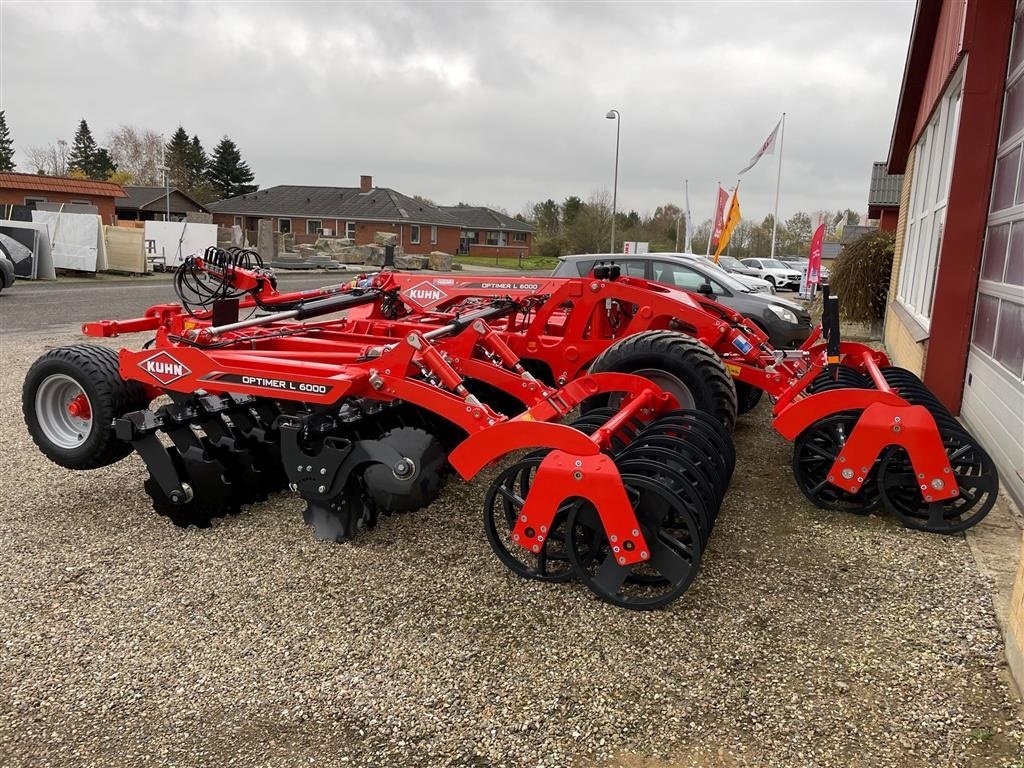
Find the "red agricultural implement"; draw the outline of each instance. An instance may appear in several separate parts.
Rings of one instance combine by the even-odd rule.
[[[154,305],[141,319],[85,323],[84,333],[104,338],[139,331],[154,335],[140,351],[81,345],[53,349],[34,364],[25,381],[22,404],[29,431],[43,452],[61,466],[83,470],[113,463],[135,450],[150,470],[145,486],[156,510],[180,525],[201,525],[288,486],[301,495],[317,537],[343,540],[376,523],[379,514],[416,510],[436,499],[449,465],[467,481],[495,461],[514,453],[487,489],[484,519],[488,539],[500,559],[519,575],[553,581],[578,577],[602,598],[629,608],[658,608],[683,593],[694,577],[736,461],[729,434],[738,409],[751,408],[762,391],[772,396],[775,429],[796,442],[794,468],[800,488],[817,505],[865,512],[883,505],[907,525],[942,532],[960,531],[980,519],[993,503],[998,482],[988,456],[923,387],[873,349],[839,341],[834,301],[827,304],[825,343],[817,332],[800,351],[776,352],[758,328],[711,300],[599,267],[593,277],[573,279],[433,277],[384,271],[348,284],[295,293],[278,293],[273,276],[251,252],[211,250],[179,267],[174,280],[180,303]],[[579,408],[583,416],[564,424]]]

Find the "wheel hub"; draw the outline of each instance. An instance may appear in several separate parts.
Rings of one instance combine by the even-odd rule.
[[[91,419],[91,412],[89,402],[84,393],[80,393],[73,398],[68,404],[67,408],[69,415],[76,418],[83,419]]]
[[[80,383],[67,374],[54,374],[42,380],[35,394],[35,405],[36,416],[40,429],[48,440],[63,449],[74,449],[83,445],[91,433],[93,424],[91,404]]]

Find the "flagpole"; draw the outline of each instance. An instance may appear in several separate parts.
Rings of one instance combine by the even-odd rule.
[[[681,208],[680,213],[677,217],[674,248],[676,252],[680,252],[681,242],[681,233],[682,219],[685,211]]]
[[[684,181],[685,208],[686,216],[684,242],[684,249],[686,253],[692,253],[691,234],[690,207],[688,193],[688,179]]]
[[[779,151],[777,167],[777,179],[772,236],[770,258],[775,259],[776,243],[776,238],[778,225],[779,209],[779,203],[781,183],[781,173],[783,158],[784,141],[785,121],[786,113],[783,111],[781,121],[781,131],[779,141]]]
[[[706,256],[710,257],[710,249],[715,227],[715,220],[717,216],[717,211],[719,203],[719,199],[721,188],[721,181],[719,180],[716,187],[715,201],[713,209],[713,214],[711,222],[711,228],[708,237],[708,243],[706,252]]]

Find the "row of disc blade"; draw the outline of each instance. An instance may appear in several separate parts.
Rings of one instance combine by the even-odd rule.
[[[561,505],[543,547],[537,552],[528,551],[513,540],[513,530],[547,450],[535,451],[506,468],[491,484],[486,495],[484,521],[489,542],[501,561],[521,577],[561,583],[577,577],[606,602],[630,609],[645,610],[663,607],[685,592],[694,579],[735,466],[735,451],[729,434],[721,424],[707,414],[693,410],[675,410],[650,421],[632,420],[619,427],[611,436],[604,451],[613,458],[651,554],[647,561],[631,565],[620,565],[604,529],[598,509],[587,499],[569,498]],[[571,424],[586,434],[592,434],[617,412],[612,409],[595,409]]]
[[[914,373],[899,367],[884,367],[881,372],[890,388],[910,404],[925,407],[933,418],[952,471],[949,481],[958,484],[957,497],[940,501],[931,499],[931,485],[921,486],[923,478],[916,474],[905,449],[896,445],[885,448],[871,467],[859,492],[854,495],[831,484],[828,477],[832,465],[855,428],[861,414],[861,410],[848,410],[831,414],[808,427],[794,442],[793,468],[798,485],[807,497],[819,507],[868,515],[882,507],[907,527],[930,532],[951,534],[963,531],[978,523],[991,509],[998,495],[998,475],[994,463],[978,442]],[[874,389],[874,380],[851,367],[839,366],[818,375],[807,387],[808,394],[845,389]]]

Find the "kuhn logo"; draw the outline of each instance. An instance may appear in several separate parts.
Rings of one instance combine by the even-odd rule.
[[[148,358],[140,363],[139,367],[159,382],[165,385],[169,384],[190,374],[191,370],[166,352],[161,352]]]
[[[435,303],[447,297],[447,294],[438,287],[433,282],[422,282],[411,288],[405,294],[407,297],[424,304]]]

